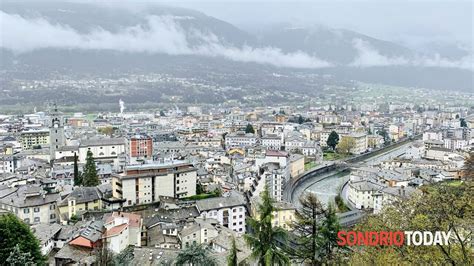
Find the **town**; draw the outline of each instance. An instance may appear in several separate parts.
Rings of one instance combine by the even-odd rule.
[[[184,264],[203,265],[205,260],[199,261],[196,254],[204,254],[210,264],[225,265],[232,256],[238,264],[252,265],[260,260],[255,254],[259,230],[265,226],[261,221],[268,221],[275,232],[286,232],[293,248],[300,243],[302,218],[311,206],[321,211],[311,221],[320,227],[352,228],[396,205],[424,195],[427,188],[439,183],[455,188],[461,186],[471,177],[464,161],[473,160],[474,134],[474,112],[468,100],[465,105],[439,102],[419,104],[402,99],[397,95],[392,102],[372,101],[361,103],[286,105],[253,107],[192,105],[164,109],[130,110],[122,99],[111,112],[63,112],[60,105],[50,104],[47,108],[30,113],[0,115],[0,219],[15,219],[27,225],[39,243],[41,254],[28,254],[41,257],[50,265],[108,265],[112,261],[121,265],[180,265]],[[298,263],[306,259],[289,252],[279,258],[284,262]],[[333,262],[337,248],[331,248],[328,254],[320,254],[321,258]],[[285,237],[277,238],[276,253],[285,251]],[[11,261],[19,254],[4,254]],[[341,260],[351,257],[344,252]],[[467,94],[463,99],[472,99],[472,95]]]

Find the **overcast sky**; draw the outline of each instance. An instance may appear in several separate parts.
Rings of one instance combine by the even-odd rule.
[[[317,24],[321,24],[332,27],[350,29],[377,38],[412,45],[422,42],[443,42],[454,43],[461,42],[473,50],[474,36],[473,28],[474,20],[473,16],[474,0],[52,0],[55,1],[86,2],[114,6],[125,6],[136,7],[137,3],[146,4],[156,3],[165,5],[191,8],[231,23],[247,31],[260,30],[267,26],[278,23],[289,23],[295,26],[309,26]],[[26,2],[33,0],[14,0]],[[41,2],[46,0],[34,0],[34,2]]]
[[[309,1],[295,0],[289,1],[275,0],[271,1],[263,0],[250,1],[242,0],[220,0],[218,1],[159,1],[163,3],[168,3],[177,6],[193,8],[207,14],[232,23],[247,30],[257,29],[261,26],[277,23],[288,22],[295,25],[304,25],[323,24],[333,27],[351,29],[377,38],[413,44],[425,41],[461,41],[466,44],[472,44],[474,36],[473,31],[473,0],[332,0],[313,0]]]
[[[353,47],[358,54],[350,65],[363,67],[370,66],[405,65],[452,67],[473,70],[473,1],[458,0],[442,1],[414,0],[364,0],[336,0],[290,1],[268,0],[252,1],[243,0],[195,1],[177,1],[107,0],[86,0],[74,2],[85,2],[117,8],[122,8],[134,12],[154,4],[191,8],[231,23],[248,31],[258,31],[275,24],[288,23],[293,26],[308,27],[321,24],[331,27],[350,29],[372,37],[396,42],[413,47],[423,43],[439,42],[453,44],[461,44],[472,51],[454,61],[437,53],[423,53],[409,59],[401,55],[393,56],[383,55],[368,42],[360,39],[352,39]],[[236,61],[264,63],[278,66],[302,68],[317,68],[334,66],[334,62],[330,62],[320,59],[316,53],[301,51],[286,53],[277,47],[252,47],[248,46],[238,47],[223,43],[214,35],[204,32],[192,31],[188,33],[174,17],[160,16],[147,16],[137,12],[139,18],[145,17],[146,26],[129,25],[116,31],[111,31],[99,26],[93,27],[89,32],[80,32],[67,25],[51,22],[42,17],[25,17],[0,11],[1,32],[0,37],[0,46],[18,53],[22,53],[45,48],[114,50],[124,52],[166,53],[172,55],[190,55],[219,56]],[[192,45],[188,38],[191,35],[199,40],[200,46]],[[42,5],[46,1],[38,0]],[[52,9],[57,9],[53,2]],[[103,13],[98,13],[101,19]]]

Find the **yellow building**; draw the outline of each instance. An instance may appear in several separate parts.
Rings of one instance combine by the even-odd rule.
[[[352,147],[350,149],[350,153],[353,154],[360,154],[365,153],[368,147],[368,141],[367,134],[362,132],[354,132],[350,134],[341,134],[339,144],[343,143],[343,140],[346,139],[348,140],[344,140],[352,143]]]
[[[303,173],[304,173],[304,156],[299,154],[292,154],[290,157],[290,176],[293,178]]]
[[[58,204],[58,207],[60,215],[60,221],[64,222],[70,219],[74,215],[78,216],[87,211],[94,210],[99,210],[103,209],[102,194],[97,187],[76,187],[74,191]]]
[[[0,154],[5,155],[13,155],[14,151],[13,150],[13,145],[9,144],[5,144],[0,146]]]
[[[274,228],[278,226],[286,230],[291,230],[291,225],[295,220],[296,207],[290,203],[281,201],[276,201],[278,202],[274,202],[274,206],[278,210],[273,212],[272,224]],[[251,216],[259,220],[259,214],[258,210],[257,210],[260,198],[254,197],[251,201]]]
[[[22,149],[26,150],[31,149],[35,147],[45,145],[50,143],[50,134],[48,129],[38,129],[34,130],[29,130],[21,132],[21,141]]]

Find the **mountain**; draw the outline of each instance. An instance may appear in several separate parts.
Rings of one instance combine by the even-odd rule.
[[[172,73],[179,76],[209,77],[209,82],[214,82],[215,75],[205,73],[221,73],[220,84],[239,84],[245,86],[245,75],[263,76],[275,72],[289,74],[300,73],[332,75],[341,82],[354,80],[391,85],[449,89],[472,90],[473,71],[459,68],[456,61],[430,60],[431,55],[410,49],[395,43],[381,40],[352,31],[319,26],[308,28],[298,28],[285,25],[276,26],[258,35],[250,34],[226,22],[193,10],[156,5],[109,6],[95,4],[27,2],[2,2],[1,11],[4,24],[12,23],[2,29],[3,33],[12,38],[18,38],[15,43],[2,42],[0,67],[2,80],[13,78],[46,78],[64,74],[71,75],[107,74],[161,72]],[[464,58],[461,52],[449,60],[460,60]]]
[[[359,33],[343,29],[334,29],[322,26],[317,26],[310,28],[285,26],[281,26],[266,31],[261,34],[260,38],[263,44],[279,47],[285,52],[293,52],[302,51],[310,54],[314,54],[327,61],[342,64],[348,64],[354,61],[358,55],[358,51],[353,42],[357,40],[367,44],[382,55],[389,57],[410,57],[414,55],[413,51],[405,47],[391,42],[379,40]]]

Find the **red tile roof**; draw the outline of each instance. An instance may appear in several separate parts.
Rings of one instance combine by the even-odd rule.
[[[104,233],[104,237],[111,237],[117,235],[123,231],[127,228],[128,228],[128,224],[122,224],[111,228]]]

